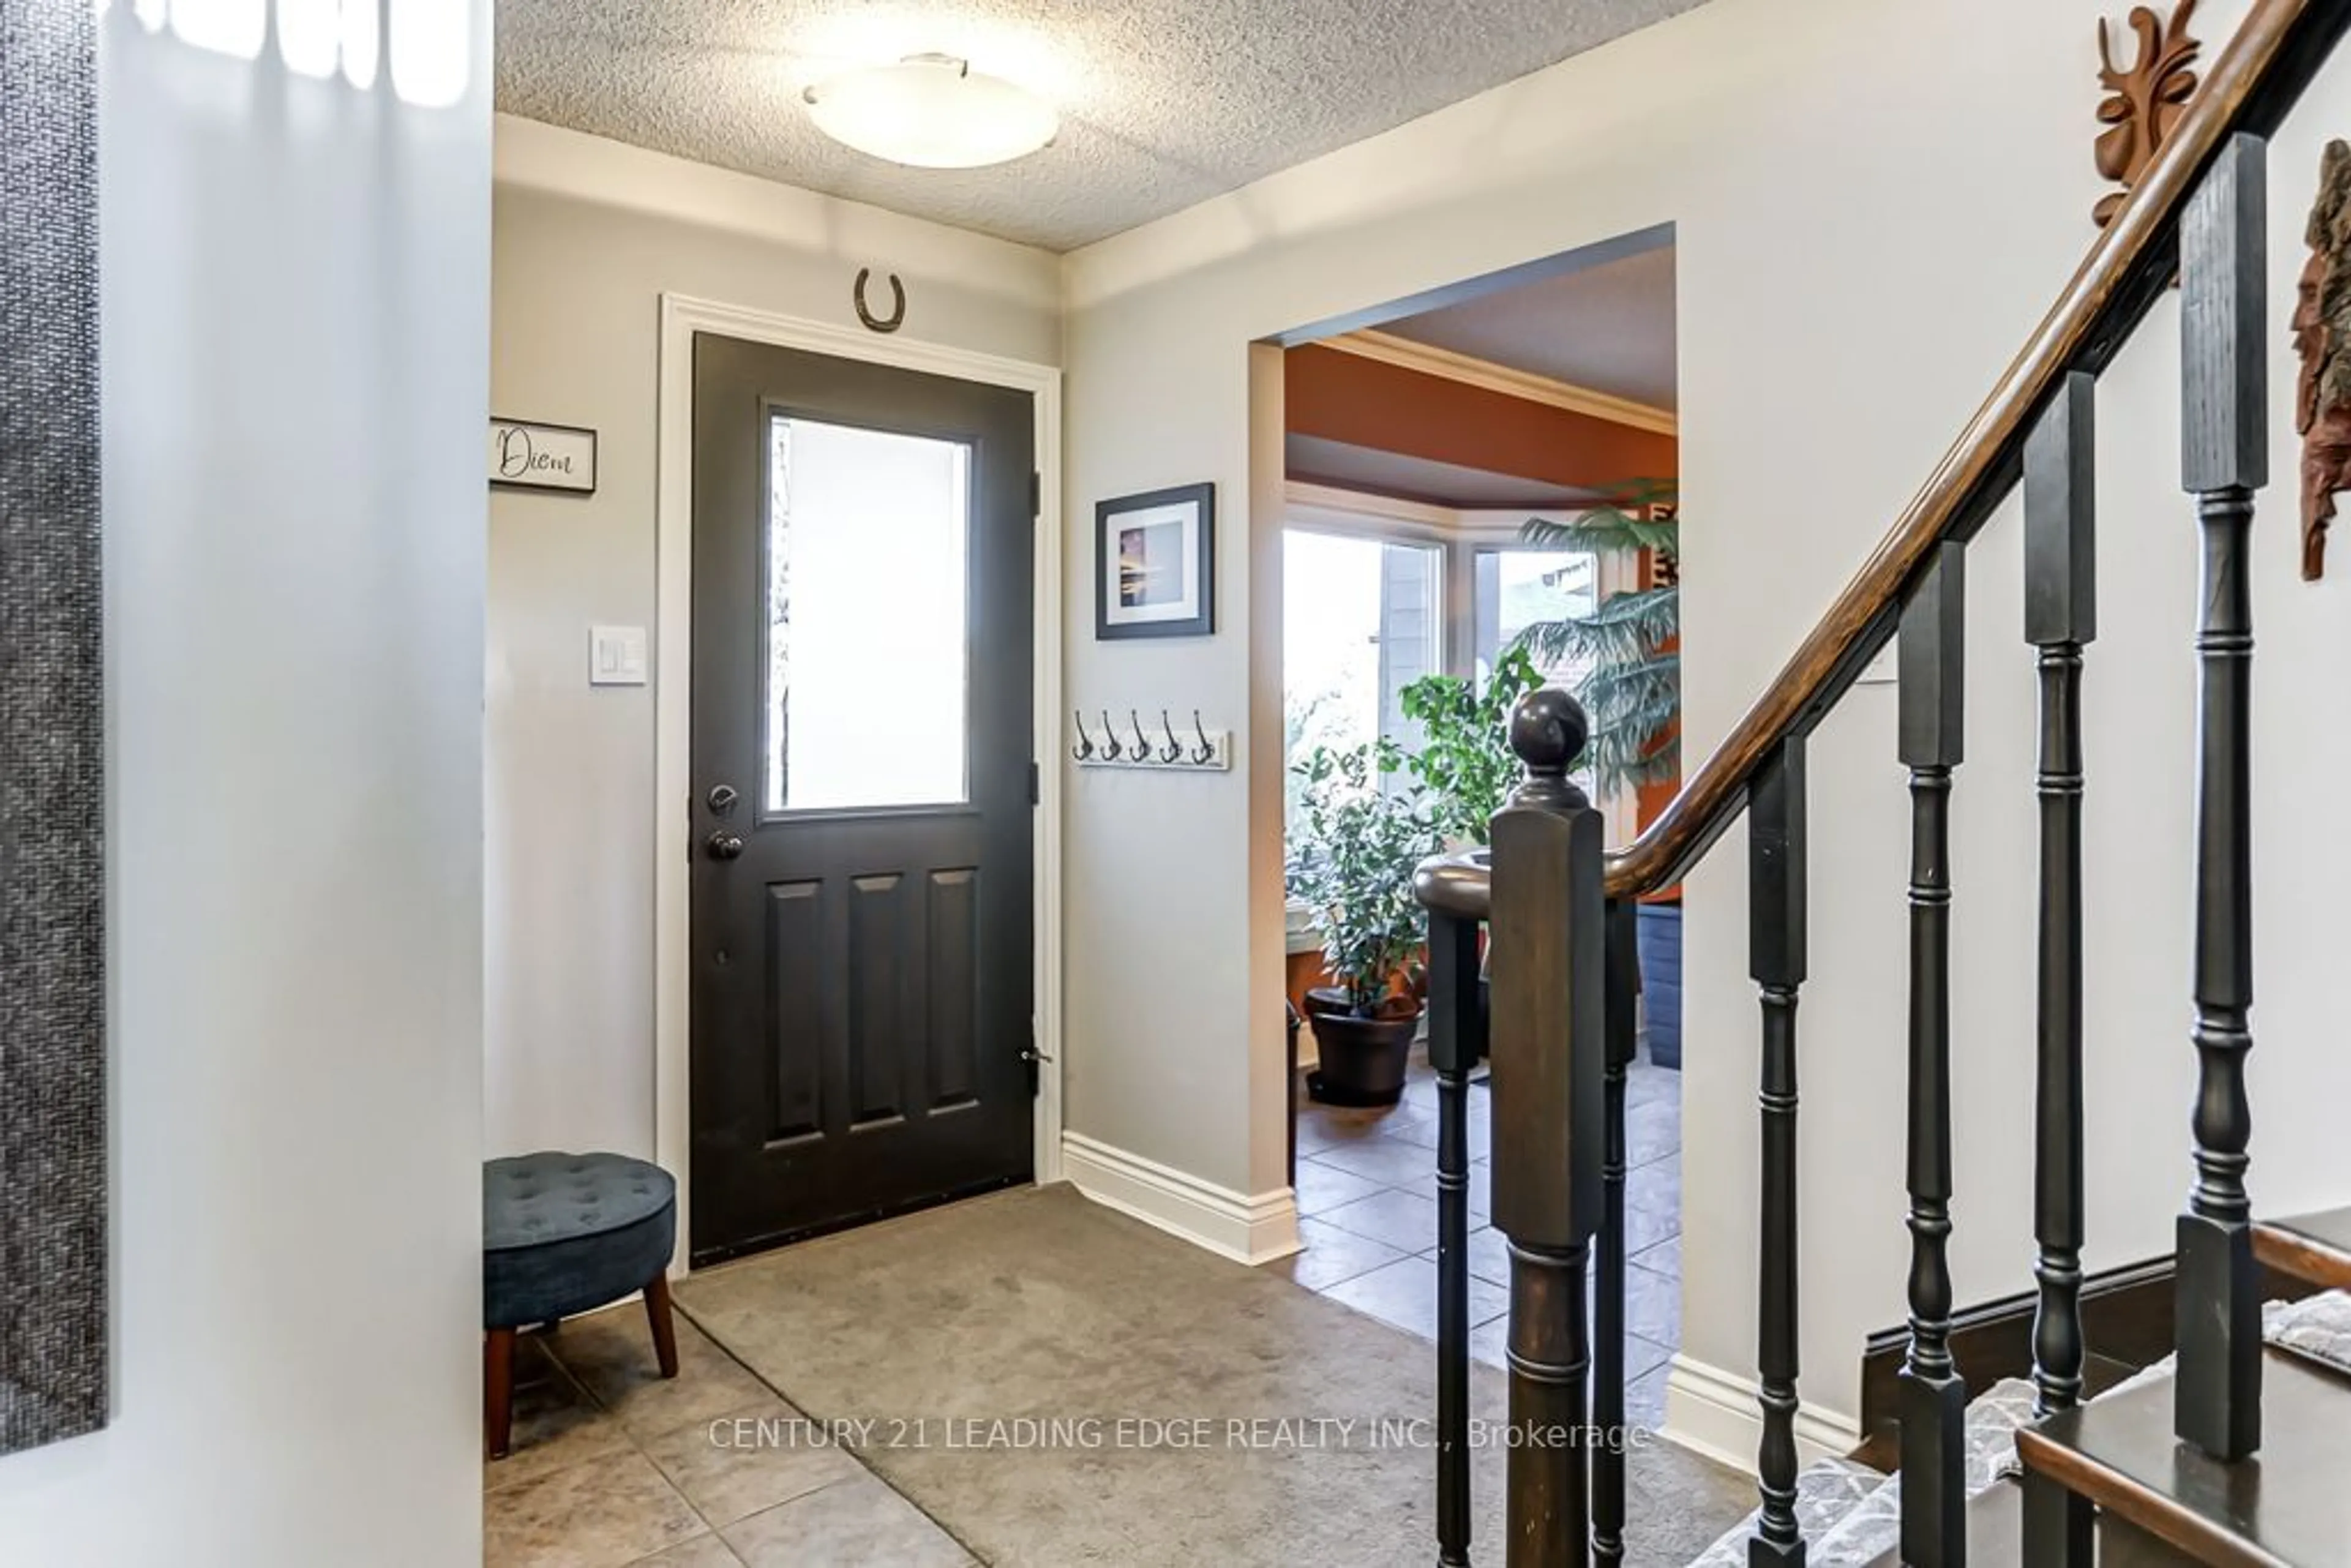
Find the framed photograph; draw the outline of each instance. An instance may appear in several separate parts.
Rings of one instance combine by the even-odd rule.
[[[1203,483],[1103,501],[1097,505],[1096,639],[1207,636],[1214,632],[1214,485]]]
[[[496,487],[549,490],[591,496],[597,488],[597,432],[588,429],[493,417],[489,425],[489,482]]]

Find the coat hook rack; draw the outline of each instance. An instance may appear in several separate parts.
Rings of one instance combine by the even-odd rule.
[[[1129,706],[1125,729],[1119,728],[1107,706],[1099,709],[1099,733],[1088,723],[1082,709],[1073,709],[1074,736],[1069,748],[1071,758],[1080,768],[1161,772],[1223,772],[1231,770],[1231,733],[1208,729],[1198,707],[1192,710],[1192,734],[1188,737],[1176,728],[1170,708],[1163,706],[1159,711],[1158,734],[1155,737],[1138,705]]]

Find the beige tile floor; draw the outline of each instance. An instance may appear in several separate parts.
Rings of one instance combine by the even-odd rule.
[[[552,1335],[531,1335],[519,1344],[513,1452],[485,1466],[485,1568],[762,1568],[863,1564],[949,1568],[976,1561],[950,1535],[843,1449],[812,1443],[768,1444],[727,1439],[789,1429],[739,1426],[738,1421],[785,1421],[799,1414],[680,1315],[676,1326],[682,1368],[675,1381],[659,1379],[641,1306],[632,1303],[567,1322]]]
[[[1404,1099],[1392,1109],[1352,1109],[1319,1104],[1299,1091],[1297,1197],[1304,1251],[1266,1266],[1319,1293],[1429,1340],[1436,1337],[1436,1077],[1416,1051]],[[1627,1280],[1625,1365],[1627,1417],[1651,1427],[1662,1426],[1667,1364],[1679,1343],[1680,1076],[1643,1058],[1631,1068],[1627,1086]],[[1471,1171],[1468,1253],[1472,1355],[1497,1367],[1504,1366],[1508,1276],[1507,1243],[1489,1224],[1490,1092],[1473,1085],[1467,1108]]]
[[[486,1568],[733,1568],[969,1565],[977,1561],[947,1532],[845,1450],[814,1444],[736,1446],[721,1440],[741,1421],[789,1420],[799,1413],[680,1315],[680,1377],[659,1379],[641,1306],[632,1303],[579,1318],[519,1343],[513,1454],[485,1466]],[[1434,1078],[1417,1060],[1404,1103],[1388,1111],[1338,1110],[1301,1100],[1298,1191],[1306,1250],[1268,1267],[1325,1296],[1424,1337],[1433,1337],[1435,1311]],[[1678,1075],[1641,1063],[1628,1092],[1630,1278],[1626,1366],[1630,1418],[1652,1426],[1661,1423],[1666,1361],[1679,1340]],[[1508,1264],[1500,1236],[1485,1224],[1489,1100],[1477,1088],[1470,1102],[1472,1354],[1501,1365]]]

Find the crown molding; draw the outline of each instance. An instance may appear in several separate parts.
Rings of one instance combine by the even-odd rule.
[[[1551,379],[1374,329],[1361,329],[1317,340],[1320,346],[1526,401],[1664,435],[1677,436],[1677,414],[1670,411]]]
[[[1344,514],[1364,519],[1412,524],[1448,531],[1458,528],[1461,514],[1457,508],[1311,481],[1285,480],[1285,498],[1288,506],[1323,512]]]

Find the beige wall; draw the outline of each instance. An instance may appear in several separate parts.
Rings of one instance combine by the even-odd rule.
[[[553,1146],[653,1155],[653,687],[589,687],[589,626],[655,622],[655,431],[658,298],[665,291],[854,327],[850,282],[862,266],[901,276],[910,300],[904,335],[1044,364],[1059,362],[1058,263],[1037,251],[501,116],[494,218],[491,399],[498,414],[594,428],[600,433],[600,487],[592,498],[502,491],[491,498],[487,686],[486,1144],[491,1155]]]
[[[1364,320],[1387,300],[1667,223],[1678,242],[1688,735],[1693,758],[1727,729],[1920,482],[2077,261],[2090,235],[2097,0],[1994,0],[1966,9],[1853,0],[1719,0],[1677,19],[1063,259],[522,125],[502,128],[493,395],[500,412],[603,430],[606,487],[592,502],[504,496],[493,505],[489,713],[490,1145],[651,1147],[651,694],[585,687],[585,626],[651,621],[654,297],[666,287],[841,321],[856,266],[896,267],[914,296],[908,332],[1068,367],[1065,647],[1071,704],[1202,712],[1237,735],[1236,774],[1186,779],[1065,768],[1066,1103],[1070,1130],[1247,1198],[1281,1190],[1277,490],[1279,383],[1252,343],[1312,322]],[[2093,1267],[2160,1252],[2186,1178],[2188,875],[2194,538],[2177,488],[2176,308],[2168,300],[2103,391],[2106,632],[2090,659]],[[1904,811],[1890,687],[1863,686],[1815,738],[1813,966],[1802,1025],[1806,1393],[1830,1426],[1852,1410],[1861,1336],[1902,1316],[1901,1051]],[[1967,1301],[2017,1289],[2030,1266],[2031,659],[2018,631],[2018,528],[2003,515],[1974,552],[1970,742],[1957,803],[1960,1157],[1954,1260]],[[1745,966],[1743,834],[1734,831],[1688,887],[1686,1355],[1740,1378],[1753,1364],[1755,1005]],[[2325,987],[2351,843],[2257,834],[2262,990],[2253,1070],[2257,1197],[2275,1209],[2343,1196],[2320,1106],[2351,1092]],[[2265,821],[2325,822],[2351,734],[2322,724],[2351,644],[2341,585],[2300,586],[2283,492],[2262,533],[2259,787]],[[1092,506],[1103,497],[1203,478],[1219,484],[1218,633],[1202,640],[1100,643],[1092,637]],[[2273,167],[2278,341],[2322,126],[2351,109],[2351,77],[2338,61],[2280,143]],[[2276,472],[2290,475],[2289,367],[2280,352]],[[2224,37],[2244,7],[2224,0],[2203,14],[2206,35]]]
[[[1721,737],[1919,484],[2080,258],[2092,235],[2097,0],[1995,0],[1968,7],[1843,0],[1722,1],[1070,257],[1070,502],[1200,478],[1219,482],[1221,632],[1208,643],[1097,646],[1069,605],[1071,699],[1165,702],[1238,714],[1280,688],[1256,611],[1279,588],[1260,541],[1276,516],[1252,486],[1251,340],[1664,222],[1677,225],[1690,755]],[[2092,1267],[2168,1251],[2169,1218],[2189,1184],[2188,920],[2196,538],[2178,486],[2177,305],[2167,299],[2103,391],[2104,632],[2089,661]],[[1274,942],[1247,888],[1272,861],[1245,782],[1158,798],[1090,777],[1072,781],[1068,813],[1071,1126],[1247,1193],[1279,1186],[1278,1013],[1264,996]],[[2323,831],[2351,755],[2337,685],[2351,657],[2351,588],[2296,582],[2285,315],[2322,135],[2351,111],[2351,65],[2338,58],[2277,146],[2272,165],[2276,474],[2257,545],[2261,991],[2252,1067],[2255,1196],[2271,1210],[2342,1200],[2351,1188],[2324,1107],[2351,1094],[2351,1060],[2334,1047],[2350,839]],[[1906,1246],[1901,1150],[1906,794],[1894,754],[1893,688],[1860,687],[1814,741],[1812,968],[1802,1012],[1804,1391],[1830,1424],[1853,1411],[1862,1336],[1902,1319]],[[2029,1282],[2032,879],[2032,659],[2020,638],[2018,524],[1997,518],[1971,562],[1970,747],[1957,797],[1958,1124],[1955,1265],[1963,1301],[1989,1299]],[[1754,1364],[1756,1003],[1745,960],[1743,832],[1733,832],[1688,887],[1685,1355],[1740,1379]],[[1677,1397],[1674,1413],[1736,1446],[1738,1418]],[[1253,726],[1241,771],[1261,781],[1281,760]],[[1179,1006],[1133,1009],[1173,973],[1187,980]],[[2225,38],[2242,3],[2199,12],[2201,32]]]
[[[490,131],[490,8],[455,8],[462,95],[446,108],[407,102],[405,68],[363,90],[193,47],[116,5],[102,17],[100,200],[111,1419],[100,1433],[0,1459],[0,1563],[130,1568],[292,1564],[413,1568],[480,1562],[481,673]]]

